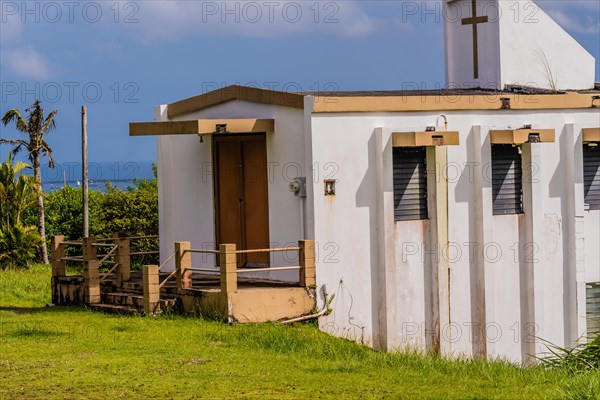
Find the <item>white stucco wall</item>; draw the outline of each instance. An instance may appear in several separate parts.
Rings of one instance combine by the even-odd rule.
[[[566,251],[574,240],[566,231],[565,221],[575,215],[574,205],[567,201],[565,193],[577,189],[568,176],[566,153],[574,150],[576,144],[566,141],[565,125],[577,122],[577,129],[598,125],[597,112],[584,110],[557,112],[542,111],[470,112],[447,112],[449,128],[460,132],[461,145],[448,147],[448,211],[450,251],[450,325],[442,328],[450,354],[474,355],[477,304],[474,285],[478,277],[470,252],[476,255],[486,249],[484,256],[487,350],[490,357],[499,356],[518,362],[524,361],[528,350],[522,339],[532,334],[560,345],[569,345],[577,335],[577,326],[570,321],[577,312],[577,301],[574,293],[576,260]],[[409,131],[435,124],[438,113],[354,114],[314,114],[312,120],[313,162],[317,165],[336,164],[337,194],[333,197],[323,196],[323,176],[314,181],[314,219],[315,239],[320,245],[334,243],[338,250],[334,262],[317,259],[317,282],[336,295],[331,316],[320,319],[321,328],[331,333],[369,343],[376,342],[381,319],[379,314],[377,270],[382,266],[377,254],[379,226],[377,220],[375,130],[380,127],[386,130]],[[476,134],[481,149],[489,148],[489,129],[517,128],[526,124],[556,130],[556,143],[535,144],[539,158],[532,169],[524,160],[524,174],[536,182],[534,191],[541,201],[541,207],[536,206],[536,213],[541,216],[530,234],[524,216],[492,216],[490,203],[482,211],[478,201],[491,201],[490,183],[476,183],[472,176],[473,160],[487,160],[476,154],[477,146],[472,144]],[[390,342],[397,346],[422,342],[426,334],[423,327],[414,328],[428,319],[424,298],[427,290],[424,270],[428,256],[423,222],[390,222],[395,236],[396,252],[394,264],[396,292],[387,294],[387,308],[395,310],[395,326],[387,328],[398,337]],[[596,223],[599,212],[587,212],[585,217],[586,241],[600,242]],[[595,276],[600,260],[596,251],[585,246],[585,264],[586,277]],[[412,242],[420,249],[420,254],[402,258],[402,248]],[[531,299],[527,287],[538,287]],[[535,311],[535,321],[530,321],[528,310]],[[525,272],[529,269],[536,272],[530,278]],[[477,228],[482,218],[485,223],[482,228]]]
[[[215,249],[213,174],[212,157],[212,137],[206,136],[202,144],[196,135],[162,136],[158,138],[159,196],[159,212],[161,260],[172,254],[175,241],[190,241],[193,249]],[[306,174],[304,147],[303,111],[291,108],[238,101],[233,101],[190,114],[179,116],[173,120],[236,118],[275,118],[275,132],[267,134],[269,225],[271,247],[282,247],[295,246],[301,237],[300,198],[296,197],[289,190],[289,181],[297,176]],[[286,266],[297,265],[297,253],[273,253],[271,266]],[[194,254],[193,267],[214,267],[214,257]],[[297,279],[297,272],[282,272],[271,274],[276,279]],[[164,270],[175,267],[171,262]]]
[[[430,259],[434,256],[422,251],[421,246],[433,251],[428,237],[429,221],[409,221],[394,224],[395,255],[396,277],[395,283],[397,290],[396,302],[392,305],[396,308],[396,317],[399,322],[393,329],[396,333],[391,344],[395,347],[425,348],[429,339],[426,333],[430,328],[429,324],[431,317],[431,277],[430,270],[432,266]]]
[[[589,89],[594,87],[595,77],[595,59],[572,37],[538,6],[529,0],[509,1],[511,2],[500,1],[503,16],[500,20],[499,27],[501,70],[502,85],[512,84],[538,87],[552,89],[554,84],[557,89]],[[549,65],[550,76],[546,70],[545,64]]]

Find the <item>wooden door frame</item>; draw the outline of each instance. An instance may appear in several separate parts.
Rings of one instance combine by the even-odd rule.
[[[263,141],[265,145],[265,161],[269,160],[266,145],[267,135],[265,131],[260,133],[221,134],[213,134],[211,143],[212,148],[213,182],[213,201],[215,244],[215,250],[217,250],[220,244],[220,234],[219,205],[220,201],[219,196],[219,173],[218,168],[219,164],[217,148],[217,143],[227,141]],[[269,216],[268,176],[268,168],[267,171],[267,183],[265,196],[267,209],[265,225],[267,228],[267,242],[270,243]],[[246,236],[245,229],[242,229],[243,242],[246,241],[245,234]]]

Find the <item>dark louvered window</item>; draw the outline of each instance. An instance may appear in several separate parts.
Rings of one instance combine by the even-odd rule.
[[[587,328],[588,337],[589,336],[600,334],[600,283],[588,283],[586,286],[586,294]]]
[[[518,214],[522,213],[522,158],[518,147],[502,144],[492,144],[492,181],[493,215],[501,215]]]
[[[584,143],[583,154],[584,178],[584,202],[589,205],[589,210],[600,210],[600,146],[591,146]]]
[[[395,221],[421,220],[428,218],[427,205],[426,147],[393,147],[394,207]]]

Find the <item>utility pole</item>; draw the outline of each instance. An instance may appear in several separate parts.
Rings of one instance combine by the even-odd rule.
[[[88,180],[88,157],[87,134],[87,109],[85,105],[83,105],[81,110],[82,118],[82,188],[83,210],[83,237],[85,238],[89,237],[89,203]]]

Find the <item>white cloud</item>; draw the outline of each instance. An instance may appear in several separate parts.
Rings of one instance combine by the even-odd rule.
[[[36,80],[46,80],[51,77],[54,69],[53,65],[47,57],[31,46],[22,45],[27,42],[25,30],[27,24],[22,22],[20,12],[2,16],[2,22],[0,25],[0,64],[22,78]]]
[[[4,46],[14,41],[22,36],[23,30],[23,24],[19,19],[14,17],[10,18],[2,15],[2,20],[0,24],[0,45]]]
[[[137,39],[147,43],[169,40],[174,40],[187,36],[208,36],[275,37],[316,33],[355,37],[361,37],[369,34],[377,28],[378,22],[363,11],[358,1],[320,2],[292,1],[192,1],[163,0],[160,1],[137,2],[139,9],[135,16],[137,23],[123,25],[133,30]]]
[[[31,47],[21,49],[19,48],[10,49],[2,52],[1,57],[2,64],[8,67],[15,73],[26,79],[41,80],[46,80],[52,75],[51,70],[51,63],[46,57]]]
[[[596,35],[600,34],[600,1],[594,0],[572,0],[568,1],[556,0],[538,0],[537,3],[560,25],[565,29],[572,32],[586,34]]]
[[[584,18],[576,19],[574,16],[566,14],[563,10],[548,10],[548,14],[560,25],[565,29],[574,32],[578,33],[591,34],[600,34],[600,20],[595,21],[590,18]]]

